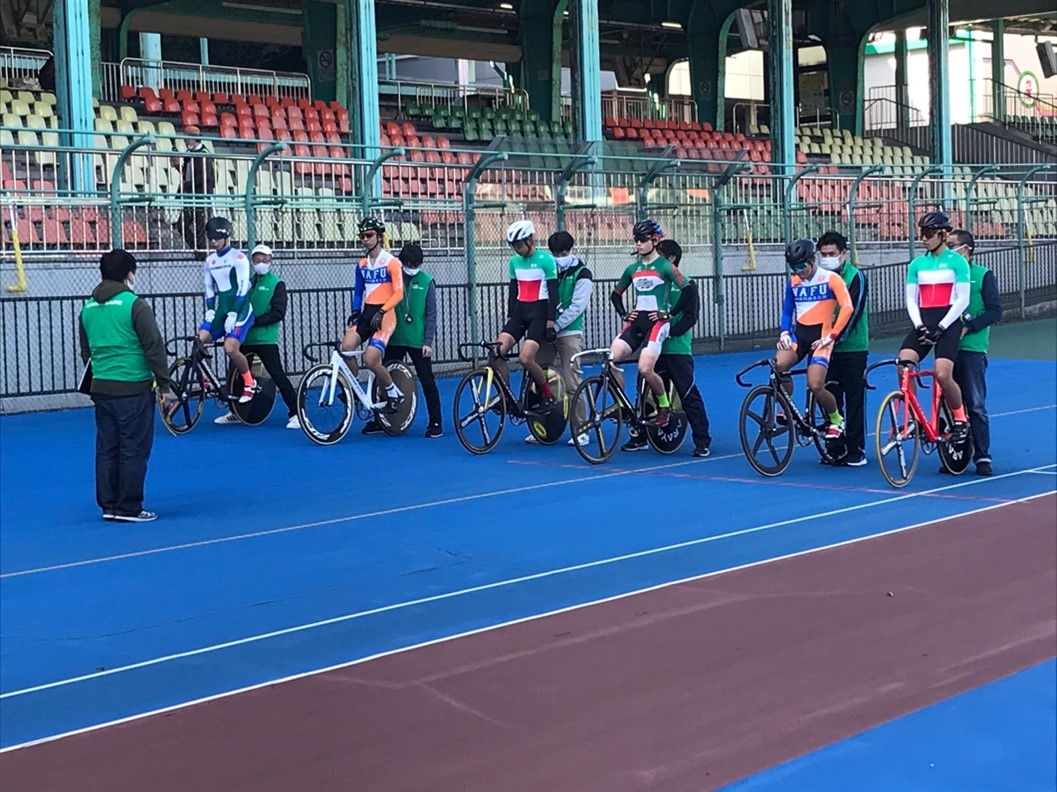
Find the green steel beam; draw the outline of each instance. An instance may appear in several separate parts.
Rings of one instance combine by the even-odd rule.
[[[94,147],[94,112],[92,104],[93,91],[92,78],[93,73],[90,23],[87,3],[83,0],[56,0],[53,13],[54,23],[54,45],[59,125],[64,131],[60,133],[60,143],[78,151],[60,161],[60,180],[76,191],[95,191],[94,167],[91,155],[86,152]]]
[[[907,198],[908,214],[908,236],[909,256],[912,261],[915,257],[915,246],[917,237],[915,231],[916,227],[915,209],[916,193],[918,186],[923,179],[930,175],[939,173],[942,174],[942,168],[938,166],[933,166],[923,170],[918,176],[914,178],[909,189]]]
[[[638,220],[645,220],[648,216],[648,191],[653,182],[664,173],[680,166],[680,161],[674,157],[675,145],[669,145],[648,172],[640,183],[637,191],[636,214]]]
[[[856,254],[857,242],[855,211],[857,207],[858,189],[863,180],[873,174],[883,171],[884,167],[880,165],[875,165],[863,169],[851,186],[848,201],[849,228],[848,240],[851,260],[854,265],[858,267]]]
[[[1006,26],[1005,19],[996,19],[991,24],[993,36],[991,48],[992,113],[993,119],[1004,124],[1006,118],[1005,90],[1005,62],[1004,41]]]
[[[928,15],[928,37],[930,96],[931,111],[930,116],[933,161],[942,168],[944,179],[949,180],[951,176],[952,154],[952,142],[949,73],[949,0],[926,0]]]
[[[794,60],[794,48],[792,24],[792,0],[768,0],[768,13],[770,22],[769,41],[770,90],[772,161],[778,174],[782,176],[792,176],[795,165],[795,138],[796,114],[794,84],[796,74]]]
[[[1019,264],[1018,272],[1019,284],[1019,305],[1022,318],[1025,308],[1026,276],[1026,229],[1025,204],[1044,202],[1050,199],[1048,195],[1038,196],[1028,200],[1024,194],[1027,182],[1036,174],[1048,170],[1057,171],[1057,164],[1048,163],[1036,166],[1028,170],[1018,184],[1017,191],[1017,217],[1018,237],[1017,241]]]
[[[349,61],[350,113],[354,142],[365,147],[367,157],[376,156],[380,145],[380,118],[377,61],[377,37],[375,23],[375,0],[344,0],[346,31],[346,40],[351,44]]]
[[[116,249],[121,248],[123,243],[122,232],[120,190],[120,177],[128,157],[136,150],[153,142],[156,137],[152,134],[147,134],[133,140],[122,150],[114,164],[111,176],[110,189],[111,229],[112,247]]]
[[[468,304],[471,339],[477,341],[479,337],[478,294],[476,264],[476,248],[474,240],[476,212],[475,207],[475,193],[477,182],[483,172],[495,162],[509,160],[509,153],[502,151],[490,151],[482,155],[471,169],[465,180],[463,191],[464,217],[464,239],[467,269],[467,280],[469,289]],[[474,365],[476,365],[477,352],[474,351]]]
[[[598,0],[573,0],[574,6],[572,14],[575,21],[576,38],[574,45],[578,75],[578,89],[573,96],[577,135],[580,140],[592,142],[602,141],[601,83]]]
[[[361,208],[363,217],[369,217],[374,204],[373,197],[374,192],[373,188],[376,180],[376,175],[383,164],[390,159],[406,155],[406,149],[402,147],[397,147],[381,154],[371,164],[364,180],[363,189],[361,197]]]
[[[254,196],[256,188],[256,176],[265,159],[272,154],[286,149],[288,145],[280,140],[269,145],[256,156],[248,172],[246,188],[244,198],[244,206],[246,214],[247,230],[247,248],[251,250],[256,244],[256,221],[254,209]]]

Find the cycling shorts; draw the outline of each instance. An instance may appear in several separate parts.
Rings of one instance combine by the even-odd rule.
[[[797,363],[801,362],[810,355],[808,365],[821,365],[828,368],[831,354],[834,345],[832,344],[814,350],[811,345],[822,338],[822,325],[804,325],[797,322],[794,329],[790,334],[793,342],[791,349],[797,354]]]
[[[368,346],[374,347],[384,352],[389,341],[396,327],[396,316],[395,311],[391,310],[384,313],[380,327],[377,331],[371,331],[371,319],[383,308],[381,304],[364,303],[360,317],[356,326],[356,331],[360,338],[361,343],[366,342]]]
[[[934,351],[936,359],[957,360],[961,335],[962,322],[960,318],[947,328],[937,344],[923,344],[919,339],[920,333],[916,328],[912,329],[903,340],[900,349],[909,349],[916,352],[920,360],[924,360],[930,351]],[[924,322],[930,327],[936,327],[940,318],[946,314],[946,309],[942,309],[942,314],[932,322],[926,311],[922,311]]]
[[[641,346],[659,355],[662,347],[670,332],[670,323],[668,318],[662,318],[655,321],[651,321],[647,312],[639,312],[633,321],[626,321],[618,338],[626,343],[633,352]]]
[[[523,336],[528,340],[534,341],[540,344],[544,343],[549,301],[542,300],[531,302],[518,301],[515,306],[514,312],[500,332],[510,335],[517,343]]]
[[[237,312],[234,300],[227,300],[219,298],[216,307],[213,322],[203,321],[198,329],[207,331],[214,342],[229,337],[243,344],[247,335],[254,322],[254,315],[251,304],[245,323],[236,326],[230,334],[225,333],[226,316],[230,312]]]

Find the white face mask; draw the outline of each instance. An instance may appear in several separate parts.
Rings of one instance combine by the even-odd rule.
[[[555,257],[555,261],[557,266],[558,271],[564,271],[570,268],[576,263],[577,259],[575,255],[570,254],[569,256]]]
[[[819,256],[819,265],[826,270],[835,271],[839,270],[842,262],[840,256]]]
[[[253,268],[257,275],[263,275],[267,274],[270,270],[271,264],[262,262],[260,263],[254,263]]]
[[[414,277],[421,269],[420,267],[416,268],[410,268],[406,266],[402,267],[404,274],[410,277]]]
[[[134,274],[130,272],[127,278],[125,283],[129,290],[135,292],[134,288],[135,278]]]

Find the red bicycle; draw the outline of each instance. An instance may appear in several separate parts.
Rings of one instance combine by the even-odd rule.
[[[872,370],[892,364],[899,367],[899,388],[885,396],[878,411],[875,438],[878,462],[881,471],[888,483],[896,488],[906,486],[914,475],[921,449],[927,455],[938,449],[942,465],[952,474],[959,475],[968,467],[972,453],[972,442],[969,434],[957,442],[952,435],[954,419],[942,396],[941,388],[932,370],[920,371],[913,361],[892,359],[873,364],[865,370],[866,377]],[[915,385],[928,390],[927,379],[933,379],[931,416],[927,416],[916,396]],[[875,390],[867,380],[867,389]]]

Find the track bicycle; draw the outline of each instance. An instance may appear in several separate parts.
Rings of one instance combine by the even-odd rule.
[[[679,449],[686,435],[688,423],[674,384],[670,382],[666,384],[671,410],[668,422],[662,426],[655,424],[658,408],[655,397],[645,380],[640,377],[636,404],[632,403],[626,392],[614,375],[614,370],[620,365],[612,361],[612,351],[608,348],[581,351],[572,357],[574,361],[584,358],[601,358],[601,373],[584,379],[574,392],[570,405],[573,442],[580,456],[589,463],[600,464],[611,458],[620,441],[622,424],[628,424],[629,429],[644,433],[650,446],[660,453],[666,455],[674,453]],[[580,444],[580,437],[588,437],[588,443]],[[584,415],[582,421],[576,415]]]
[[[524,370],[519,395],[516,399],[512,390],[493,365],[500,356],[498,342],[469,342],[458,345],[459,358],[465,362],[475,362],[475,356],[470,353],[482,348],[487,354],[486,361],[466,374],[456,387],[453,402],[453,421],[458,438],[465,449],[476,456],[490,452],[500,441],[508,418],[514,424],[527,423],[530,432],[542,445],[555,444],[563,435],[567,424],[568,402],[560,372],[551,366],[541,366],[555,401],[551,407],[540,410],[542,400],[538,386]],[[515,359],[519,353],[512,351],[501,356],[506,360]]]
[[[779,373],[774,358],[767,358],[754,363],[738,373],[735,378],[739,385],[751,389],[743,400],[739,415],[739,433],[743,451],[751,466],[762,475],[770,477],[780,475],[789,466],[795,445],[803,447],[814,444],[823,462],[837,464],[847,453],[847,447],[843,439],[830,441],[826,437],[828,418],[823,414],[811,390],[807,388],[807,398],[803,412],[798,408],[794,399],[788,395],[782,386],[784,379],[806,374],[807,368]],[[769,371],[768,383],[754,386],[744,380],[745,374],[759,367],[767,367]]]
[[[405,433],[414,420],[417,408],[417,389],[414,374],[402,363],[396,361],[386,364],[386,368],[404,398],[394,411],[389,411],[386,392],[369,368],[359,369],[364,351],[341,352],[339,342],[308,343],[303,349],[304,358],[315,364],[303,376],[297,388],[297,412],[302,430],[309,439],[320,445],[334,445],[347,434],[355,414],[365,421],[375,417],[384,432],[392,437]],[[312,349],[331,349],[329,362],[322,362],[312,353]],[[358,372],[365,372],[362,384],[360,378],[346,363],[347,359],[356,360]]]
[[[933,370],[920,370],[917,364],[910,360],[892,359],[876,363],[866,368],[867,390],[876,390],[868,381],[869,373],[878,368],[891,365],[899,367],[899,387],[885,396],[878,411],[876,422],[875,445],[880,469],[887,482],[895,488],[908,485],[916,470],[920,449],[927,455],[937,450],[942,465],[950,474],[959,475],[966,470],[971,460],[973,445],[970,431],[963,440],[957,441],[951,436],[954,423],[952,414],[942,397],[942,390]],[[933,379],[931,406],[931,417],[927,416],[916,396],[915,385],[924,389],[930,388],[926,380]]]
[[[195,426],[201,416],[206,399],[214,399],[222,409],[229,409],[244,425],[255,426],[264,422],[270,413],[276,397],[276,385],[259,360],[251,353],[247,354],[256,383],[254,397],[248,402],[238,401],[243,391],[243,380],[236,367],[229,365],[227,377],[220,376],[210,363],[212,357],[205,343],[197,335],[170,339],[166,344],[167,353],[176,357],[179,353],[172,347],[181,342],[191,342],[190,353],[176,359],[169,369],[171,388],[176,400],[168,410],[162,410],[162,420],[169,432],[177,436],[187,433]],[[215,349],[223,350],[223,339],[210,345]]]

